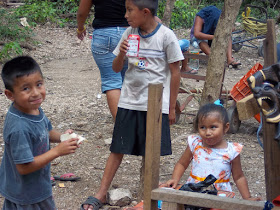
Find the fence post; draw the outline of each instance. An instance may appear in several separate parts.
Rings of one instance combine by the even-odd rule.
[[[159,174],[160,154],[161,138],[162,116],[162,100],[163,84],[149,84],[148,91],[148,106],[147,115],[146,138],[145,164],[144,189],[144,210],[152,210],[157,209],[157,200],[151,200],[151,191],[156,188],[158,188],[159,180]]]
[[[264,143],[263,141],[264,149],[264,154],[265,172],[266,194],[267,200],[271,201],[279,195],[280,195],[280,147],[277,141],[274,140],[274,137],[276,129],[276,123],[267,123],[264,116],[262,120],[264,125],[263,129]],[[267,20],[267,31],[266,38],[264,42],[264,67],[267,67],[276,63],[277,62],[276,49],[276,43],[275,22],[272,18],[271,20]]]

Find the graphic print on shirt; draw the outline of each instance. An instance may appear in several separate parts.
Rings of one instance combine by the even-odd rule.
[[[146,59],[147,58],[139,58],[139,61],[134,63],[134,65],[138,67],[139,69],[144,70],[145,70],[149,63],[148,62]]]
[[[214,175],[218,179],[215,183],[215,187],[219,190],[232,191],[230,184],[231,168],[231,161],[239,155],[242,150],[242,145],[238,143],[234,142],[227,142],[227,147],[222,149],[210,148],[203,146],[203,143],[201,137],[197,135],[192,135],[188,137],[188,144],[193,155],[192,166],[189,178],[187,179],[187,183],[197,183],[203,180],[210,174]]]

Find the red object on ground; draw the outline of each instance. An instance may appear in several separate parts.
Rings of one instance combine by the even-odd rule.
[[[280,195],[276,197],[272,202],[275,206],[280,206]]]
[[[251,94],[252,94],[252,92],[247,81],[248,78],[255,73],[260,70],[264,68],[263,67],[260,63],[256,63],[234,86],[231,90],[230,93],[231,96],[236,102]],[[254,116],[257,121],[260,122],[260,114],[258,114]]]
[[[56,180],[65,181],[77,181],[81,179],[80,177],[75,176],[75,174],[71,173],[67,173],[65,174],[64,174],[60,176],[54,176],[52,177]]]

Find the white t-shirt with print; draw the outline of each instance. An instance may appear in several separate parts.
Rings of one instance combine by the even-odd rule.
[[[173,32],[168,28],[160,24],[157,29],[149,35],[143,36],[139,34],[138,28],[129,27],[124,33],[118,45],[113,53],[117,56],[119,53],[119,48],[124,39],[127,39],[130,34],[140,35],[139,57],[128,57],[128,68],[125,74],[125,77],[121,91],[118,107],[132,110],[147,111],[148,89],[148,83],[163,83],[162,113],[169,114],[170,83],[171,75],[169,64],[179,61],[184,59],[184,58],[179,45],[178,40]]]

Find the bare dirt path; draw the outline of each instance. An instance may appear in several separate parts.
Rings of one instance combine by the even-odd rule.
[[[65,187],[61,188],[57,185],[52,188],[58,210],[71,209],[78,209],[80,205],[87,197],[97,191],[109,152],[109,145],[104,141],[111,138],[114,124],[106,103],[106,97],[102,93],[101,98],[99,70],[93,60],[90,50],[90,39],[81,42],[76,39],[75,30],[38,27],[35,30],[35,38],[40,43],[36,50],[27,53],[34,57],[40,63],[46,81],[47,89],[47,97],[42,107],[56,129],[63,131],[69,128],[89,139],[72,155],[61,157],[52,162],[51,172],[53,176],[71,172],[82,178],[77,182],[64,182]],[[250,189],[253,196],[260,196],[265,199],[263,151],[257,142],[256,133],[258,126],[257,120],[251,119],[242,122],[238,134],[227,134],[228,141],[237,141],[244,145],[241,157],[244,172],[248,180]],[[192,133],[192,120],[197,108],[197,103],[194,99],[185,111],[191,115],[181,115],[179,123],[171,127],[173,155],[161,158],[160,175],[160,181],[165,181],[170,178],[175,164],[186,147],[186,136]],[[113,187],[129,188],[136,200],[137,195],[141,157],[125,156],[123,161],[112,184]],[[240,70],[226,69],[225,86],[229,89],[258,61],[263,63],[263,59],[258,56],[255,50],[243,47],[239,52],[233,55],[243,63]],[[4,118],[10,103],[3,94],[0,94],[0,155],[2,156],[4,149],[2,131]],[[202,87],[203,83],[184,79],[184,83],[192,87]],[[206,66],[202,62],[200,72],[205,73]],[[178,37],[187,38],[186,34],[178,31]],[[180,94],[179,100],[185,100],[186,94]],[[231,180],[235,193],[240,198],[238,191]],[[5,199],[0,196],[0,207]],[[2,82],[0,84],[0,92],[4,90]],[[186,173],[181,181],[187,179],[188,173]]]

